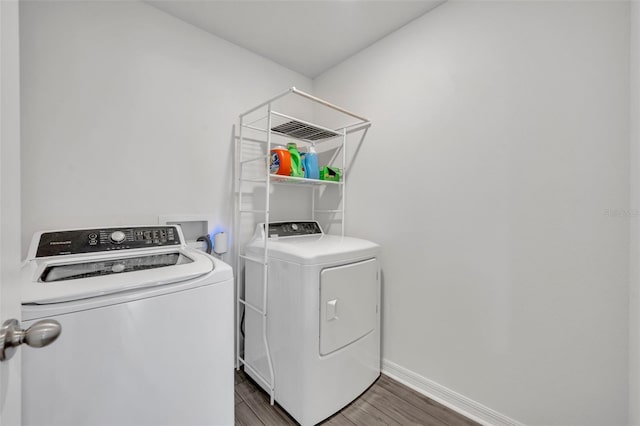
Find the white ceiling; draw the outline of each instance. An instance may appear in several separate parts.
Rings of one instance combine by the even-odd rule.
[[[148,0],[147,3],[195,26],[274,61],[288,68],[313,78],[439,5],[446,0],[403,0],[371,1],[364,0],[282,1],[264,0],[260,1],[180,0]]]

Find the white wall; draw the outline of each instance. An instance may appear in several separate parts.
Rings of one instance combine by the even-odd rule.
[[[304,90],[311,90],[311,80],[200,30],[146,4],[137,2],[40,2],[21,2],[22,127],[23,229],[23,254],[33,231],[45,229],[120,224],[156,223],[159,214],[203,214],[211,217],[216,225],[229,229],[232,215],[231,181],[232,167],[231,141],[232,129],[240,113],[294,85]]]
[[[382,243],[384,276],[383,347],[384,358],[519,421],[533,425],[619,425],[627,422],[629,231],[629,133],[628,4],[623,2],[448,2],[324,74],[314,82],[315,94],[371,118],[374,124],[349,174],[347,232]]]
[[[640,61],[640,3],[636,1],[631,1],[630,70],[630,136],[631,184],[631,219],[630,248],[630,321],[629,382],[629,425],[640,425],[640,264],[638,260],[640,256],[640,168]]]

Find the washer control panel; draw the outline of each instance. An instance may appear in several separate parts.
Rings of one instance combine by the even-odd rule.
[[[108,228],[63,231],[42,233],[39,240],[36,257],[43,257],[73,254],[103,252],[118,250],[136,249],[153,247],[181,245],[180,236],[175,226],[150,226],[148,227]]]
[[[317,221],[296,221],[294,222],[279,222],[269,223],[269,233],[268,231],[269,238],[274,238],[311,235],[318,234],[324,234]]]

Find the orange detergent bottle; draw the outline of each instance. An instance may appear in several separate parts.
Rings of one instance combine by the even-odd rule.
[[[283,147],[276,147],[271,150],[270,171],[271,174],[275,174],[289,176],[291,171],[291,155],[287,148]]]

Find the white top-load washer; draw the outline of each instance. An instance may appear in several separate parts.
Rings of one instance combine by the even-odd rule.
[[[330,416],[354,400],[376,380],[380,373],[380,300],[379,245],[365,240],[324,234],[316,221],[272,222],[266,234],[264,224],[258,225],[253,239],[246,247],[246,257],[260,259],[264,256],[265,234],[269,236],[268,251],[268,279],[266,335],[273,363],[274,377],[270,375],[263,336],[262,315],[251,309],[245,310],[245,361],[260,374],[254,374],[249,367],[245,371],[267,391],[269,387],[260,376],[274,383],[276,401],[303,425],[315,424]],[[261,262],[247,261],[245,271],[245,300],[254,306],[262,307],[263,289],[263,268]]]
[[[187,248],[178,226],[138,226],[72,230],[37,233],[32,240],[27,261],[22,270],[22,313],[25,328],[41,319],[55,319],[62,325],[62,331],[57,341],[47,347],[22,352],[23,425],[228,425],[234,422],[233,359],[233,274],[230,266],[204,253]]]

